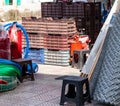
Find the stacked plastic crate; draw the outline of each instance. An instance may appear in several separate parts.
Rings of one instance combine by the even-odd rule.
[[[76,29],[75,20],[73,19],[54,19],[48,18],[50,19],[42,18],[37,18],[33,17],[31,18],[24,18],[22,19],[22,23],[26,30],[27,31],[30,43],[30,49],[31,47],[33,51],[33,48],[42,49],[44,49],[44,56],[42,55],[40,59],[43,57],[44,57],[44,63],[47,64],[65,65],[69,65],[70,53],[69,54],[70,49],[70,45],[68,41],[70,37],[74,35],[77,31]],[[26,44],[25,39],[24,37],[23,39],[23,46],[25,47]],[[36,60],[38,57],[37,54],[40,54],[38,53],[33,55],[37,56]],[[33,56],[29,53],[32,58]],[[41,61],[43,61],[42,59]]]
[[[69,65],[70,61],[70,45],[68,41],[69,37],[74,35],[76,32],[76,27],[75,20],[73,19],[68,19],[70,18],[64,19],[63,18],[63,12],[64,14],[62,7],[63,9],[63,3],[61,2],[55,3],[57,2],[45,2],[41,4],[42,8],[41,6],[42,12],[42,16],[43,18],[48,17],[52,17],[53,20],[49,20],[47,23],[47,30],[45,42],[45,46],[43,47],[47,48],[45,50],[45,64],[62,65]]]
[[[70,46],[69,41],[68,43],[70,37],[72,36],[76,33],[76,29],[75,20],[73,19],[53,19],[55,20],[50,20],[46,23],[47,29],[45,37],[45,44],[44,48],[45,48],[44,54],[45,64],[60,65],[65,66],[69,65],[70,61]]]
[[[22,17],[22,23],[26,30],[28,34],[29,44],[30,50],[29,48],[28,58],[32,59],[34,63],[35,62],[43,64],[44,62],[44,35],[40,33],[40,30],[39,29],[41,25],[39,22],[39,21],[40,20],[35,17]],[[22,48],[26,48],[26,39],[23,35],[22,38]]]
[[[76,26],[78,31],[81,32],[81,31],[85,34],[89,35],[89,36],[91,39],[91,43],[93,44],[95,42],[96,38],[98,35],[101,28],[101,2],[87,2],[89,3],[81,2],[62,2],[62,0],[55,2],[44,2],[41,4],[42,8],[41,6],[42,17],[46,17],[59,18],[74,18],[76,22]]]
[[[95,2],[97,3],[86,3],[84,4],[85,14],[84,13],[85,17],[85,32],[88,36],[89,34],[89,36],[91,39],[91,41],[92,45],[95,41],[101,28],[101,3],[99,2]]]
[[[63,2],[63,9],[62,7],[63,13],[63,17],[68,18],[74,17],[76,21],[76,26],[78,31],[80,31],[78,30],[84,28],[84,24],[85,26],[84,21],[84,2],[79,2],[69,3],[65,2],[64,4]]]

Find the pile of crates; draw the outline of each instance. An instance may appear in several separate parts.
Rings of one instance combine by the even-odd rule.
[[[84,16],[84,3],[82,2],[77,2],[71,3],[63,2],[65,3],[61,2],[57,2],[59,3],[53,2],[45,2],[41,3],[41,5],[42,17],[46,17],[59,18],[63,18],[67,17],[65,18],[75,17],[79,17],[83,18]]]
[[[99,32],[100,32],[101,26],[101,5],[98,1],[98,3],[85,3],[84,7],[85,11],[85,15],[84,13],[85,17],[85,33],[90,36],[92,45],[95,41],[97,37]]]
[[[39,49],[38,52],[41,49],[45,50],[41,53],[45,53],[43,54],[45,55],[37,53],[39,55],[34,55],[37,57],[34,57],[32,55],[33,53],[30,54],[30,57],[33,57],[32,59],[36,58],[37,59],[41,62],[39,63],[51,64],[56,65],[60,65],[64,66],[69,65],[70,59],[70,45],[68,41],[69,39],[70,38],[77,32],[76,27],[75,20],[73,19],[60,19],[42,18],[31,17],[27,18],[23,17],[22,19],[22,23],[26,30],[27,31],[30,44],[30,48]],[[24,36],[22,42],[23,48],[26,47],[26,41]],[[44,57],[41,57],[42,56]]]
[[[84,29],[84,34],[90,35],[89,36],[90,39],[91,37],[91,41],[92,45],[94,43],[99,32],[101,27],[101,3],[99,2],[94,3],[90,2],[91,3],[77,2],[73,2],[75,3],[69,2],[44,2],[41,4],[41,8],[42,18],[30,17],[23,17],[22,19],[22,23],[25,28],[27,31],[30,43],[30,48],[33,48],[30,50],[34,51],[32,50],[36,48],[39,53],[41,49],[43,50],[42,55],[40,52],[39,56],[35,54],[33,54],[37,57],[32,57],[33,53],[30,54],[30,57],[40,60],[40,63],[57,65],[61,65],[64,66],[69,65],[70,61],[70,46],[69,39],[73,37],[76,33],[78,30],[79,32]],[[22,43],[24,48],[26,46],[26,42],[24,36],[23,38],[23,42]]]
[[[41,5],[41,9],[42,17],[46,17],[59,18],[71,18],[71,17],[75,19],[76,21],[76,26],[78,31],[82,31],[81,30],[85,33],[84,34],[90,35],[88,36],[92,39],[91,40],[92,45],[95,41],[97,36],[98,35],[101,28],[101,2],[94,2],[96,3],[92,2],[87,3],[81,2],[43,2]]]
[[[28,17],[29,18],[23,17],[22,19],[22,23],[26,29],[27,32],[30,33],[45,34],[72,34],[76,32],[75,22],[74,19],[53,19],[55,20],[48,18],[44,18]]]

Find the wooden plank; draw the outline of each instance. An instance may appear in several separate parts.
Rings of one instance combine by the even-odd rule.
[[[103,45],[105,40],[105,38],[104,38],[101,45],[100,46],[98,51],[96,55],[94,63],[93,63],[89,72],[89,74],[88,74],[81,72],[80,75],[82,77],[88,77],[89,81],[91,78],[93,73],[98,60],[101,52],[102,50]]]
[[[92,66],[90,71],[88,75],[88,79],[90,80],[94,71],[96,65],[98,60],[101,53],[102,49],[105,39],[106,38],[104,38],[101,45],[100,46],[100,47],[96,55],[96,56],[93,66]]]

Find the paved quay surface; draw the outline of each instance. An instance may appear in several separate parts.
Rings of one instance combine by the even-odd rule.
[[[80,74],[79,70],[74,68],[71,68],[71,66],[64,67],[60,66],[44,65],[39,64],[39,70],[35,75],[35,81],[30,81],[30,79],[26,79],[21,83],[13,90],[1,93],[0,94],[0,106],[61,106],[59,105],[60,101],[61,91],[62,84],[62,80],[55,80],[55,78],[56,78],[63,75],[74,75],[79,76]],[[109,106],[107,105],[99,104],[95,102],[91,102],[93,103],[85,103],[85,106]],[[73,103],[65,103],[65,105],[63,106],[77,106]]]

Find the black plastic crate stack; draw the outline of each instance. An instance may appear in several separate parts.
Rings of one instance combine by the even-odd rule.
[[[77,2],[73,3],[67,2],[43,2],[42,4],[41,2],[41,7],[42,17],[46,17],[59,18],[72,18],[70,17],[79,18],[84,18],[84,2]]]
[[[45,2],[41,3],[41,5],[42,17],[50,17],[57,18],[55,17],[60,18],[64,17],[63,16],[62,12],[63,14],[62,9],[62,3],[61,2],[57,3],[53,2]]]
[[[82,2],[69,3],[65,2],[67,3],[63,3],[63,18],[69,18],[74,17],[75,18],[77,30],[80,31],[78,30],[84,28],[85,24],[84,23],[84,3]]]
[[[82,2],[75,2],[74,5],[77,9],[77,12],[75,16],[76,24],[77,29],[79,32],[82,28],[83,30],[85,26],[85,18],[84,14],[85,16],[84,11],[85,13],[84,8],[84,3]]]
[[[91,40],[92,45],[95,41],[98,35],[101,28],[101,3],[99,2],[95,2],[97,3],[86,3],[84,4],[84,8],[85,22],[85,34],[90,35],[88,36],[92,39]]]
[[[54,2],[72,2],[74,0],[54,0]]]
[[[84,3],[82,2],[69,3],[65,2],[67,3],[63,3],[63,9],[62,7],[63,11],[63,17],[70,18],[72,17],[77,18],[84,18]]]
[[[74,17],[75,17],[77,12],[77,8],[75,6],[74,8],[74,3],[63,3],[63,9],[62,7],[63,11],[63,17],[67,18]]]
[[[101,28],[101,2],[90,2],[86,3],[82,2],[73,2],[75,3],[69,2],[55,2],[57,3],[53,2],[49,3],[50,2],[46,2],[42,3],[42,17],[46,17],[59,18],[71,18],[71,17],[75,18],[76,22],[76,26],[78,31],[79,31],[83,30],[84,34],[90,35],[88,36],[92,39],[91,40],[92,45],[95,41],[98,35]],[[48,10],[49,5],[52,5],[53,8],[49,8]],[[58,14],[60,15],[56,15],[56,13]],[[60,9],[57,9],[58,8]]]

